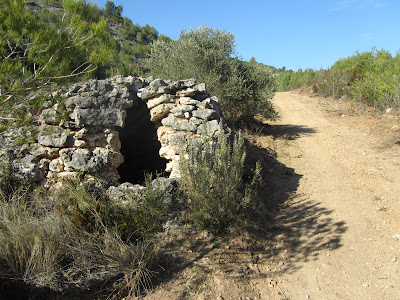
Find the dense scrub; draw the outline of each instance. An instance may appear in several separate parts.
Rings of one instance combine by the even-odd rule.
[[[249,62],[243,62],[236,55],[234,35],[228,32],[203,26],[191,31],[182,31],[180,37],[177,41],[165,40],[159,40],[154,43],[149,61],[149,67],[154,75],[167,79],[195,78],[200,82],[205,82],[209,91],[218,96],[224,110],[225,118],[231,122],[248,118],[257,113],[261,113],[268,117],[274,117],[274,112],[268,99],[274,92],[274,81],[269,69],[253,60]]]
[[[187,159],[182,159],[182,177],[177,188],[167,194],[154,177],[149,174],[144,181],[145,190],[139,194],[125,194],[121,200],[107,197],[105,191],[98,185],[84,183],[80,180],[66,181],[50,191],[21,186],[13,179],[12,168],[2,163],[0,182],[0,280],[18,282],[37,288],[47,288],[44,294],[38,294],[38,299],[50,298],[49,293],[92,293],[98,291],[102,293],[123,295],[136,294],[150,287],[154,273],[164,262],[159,258],[165,255],[158,250],[159,242],[164,238],[172,239],[168,232],[163,232],[164,225],[171,221],[181,228],[190,227],[194,230],[206,230],[215,234],[225,233],[233,230],[242,234],[246,231],[249,225],[258,222],[250,212],[255,208],[260,168],[254,169],[254,176],[244,177],[244,160],[246,155],[242,136],[233,137],[221,132],[217,142],[206,143],[204,148],[192,148]]]
[[[101,9],[91,2],[70,0],[56,1],[36,1],[41,5],[50,4],[55,6],[40,6],[34,2],[28,2],[21,0],[0,0],[1,9],[0,14],[0,112],[8,112],[7,116],[3,116],[2,120],[18,117],[11,113],[15,110],[23,111],[21,115],[26,115],[25,111],[32,111],[31,107],[24,106],[33,99],[36,92],[54,84],[66,84],[87,78],[94,78],[101,79],[115,75],[140,75],[144,73],[143,66],[140,60],[147,56],[150,50],[149,44],[158,37],[158,33],[153,27],[147,26],[142,27],[133,24],[131,20],[121,17],[122,6],[117,9],[111,1],[107,2],[111,8]],[[114,30],[116,38],[111,35],[110,28]]]
[[[388,51],[373,49],[370,51],[356,54],[352,56],[338,61],[330,68],[326,70],[322,69],[317,71],[312,69],[300,70],[296,72],[290,71],[281,72],[277,77],[277,83],[280,90],[285,90],[294,89],[303,86],[313,86],[314,91],[318,94],[323,96],[337,98],[345,96],[356,101],[362,102],[377,109],[384,109],[390,107],[399,107],[400,101],[400,53],[393,57]]]

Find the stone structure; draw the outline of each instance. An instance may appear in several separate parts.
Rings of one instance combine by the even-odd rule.
[[[175,81],[151,80],[138,77],[124,77],[118,76],[104,80],[90,80],[83,84],[77,84],[66,90],[57,93],[64,100],[53,105],[50,100],[41,114],[39,131],[36,137],[37,143],[30,146],[20,160],[14,164],[14,169],[18,177],[25,180],[42,181],[49,184],[59,179],[73,177],[82,174],[109,181],[116,182],[122,176],[122,181],[130,181],[129,173],[136,168],[139,172],[159,170],[163,168],[174,178],[179,177],[179,157],[187,148],[189,140],[201,142],[206,138],[214,138],[220,130],[221,111],[217,99],[208,95],[204,84],[196,84],[194,79]],[[145,167],[157,161],[161,163],[149,170]],[[156,155],[149,153],[154,150]]]

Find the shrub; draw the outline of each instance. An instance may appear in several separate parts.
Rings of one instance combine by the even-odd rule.
[[[160,39],[154,43],[148,63],[149,67],[154,75],[163,78],[176,80],[184,78],[195,78],[200,82],[205,82],[209,91],[218,96],[224,109],[226,121],[236,121],[241,118],[245,118],[259,112],[257,105],[251,105],[254,100],[258,103],[265,102],[272,92],[273,80],[271,74],[239,60],[236,53],[233,33],[204,26],[187,32],[182,31],[179,39],[175,41]]]
[[[314,71],[308,68],[304,73],[301,69],[297,72],[289,71],[282,72],[278,75],[277,80],[281,90],[285,90],[294,89],[305,85],[309,86],[313,85],[315,92],[320,95],[326,97],[340,98],[347,95],[350,99],[364,103],[377,109],[384,109],[388,107],[398,107],[400,103],[400,79],[399,75],[400,69],[400,56],[399,52],[394,58],[387,50],[378,50],[374,48],[372,50],[356,54],[347,58],[338,60],[333,66],[325,70]]]
[[[182,177],[180,182],[188,198],[188,209],[193,221],[203,229],[208,229],[217,232],[222,232],[238,223],[240,218],[246,218],[244,210],[251,205],[255,195],[256,187],[256,181],[260,171],[258,167],[252,181],[246,185],[243,180],[245,153],[244,141],[241,134],[231,138],[221,130],[217,142],[205,142],[203,150],[194,145],[189,150],[188,159],[182,159],[180,163]]]

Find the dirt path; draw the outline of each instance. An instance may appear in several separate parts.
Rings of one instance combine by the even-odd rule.
[[[275,94],[273,102],[281,117],[277,122],[257,128],[245,135],[252,143],[253,152],[264,158],[265,172],[269,174],[265,186],[265,203],[270,206],[270,224],[257,245],[251,245],[242,237],[226,242],[207,241],[207,237],[182,238],[181,245],[182,255],[188,258],[184,266],[149,294],[146,299],[337,299],[400,299],[400,147],[389,140],[393,133],[400,133],[400,126],[394,117],[377,119],[370,117],[351,114],[348,105],[289,92]],[[276,157],[271,157],[270,152],[276,153]]]
[[[291,197],[288,213],[298,210],[305,212],[302,216],[297,216],[291,221],[286,219],[282,224],[297,235],[299,241],[298,246],[288,250],[287,258],[293,266],[286,272],[281,273],[275,280],[281,295],[290,299],[400,299],[400,242],[398,234],[400,233],[400,150],[398,146],[390,148],[380,148],[383,142],[382,135],[371,134],[372,118],[333,113],[339,110],[327,106],[329,101],[287,92],[277,94],[273,101],[282,118],[275,125],[287,131],[287,142],[282,145],[278,158],[287,166],[294,169],[295,175],[300,176],[297,189]],[[296,253],[305,254],[302,259]],[[261,299],[263,289],[259,286]],[[271,295],[265,294],[265,300]]]

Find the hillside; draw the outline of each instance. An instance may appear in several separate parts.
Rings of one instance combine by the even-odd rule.
[[[103,16],[107,21],[107,30],[115,41],[113,47],[116,54],[115,59],[108,68],[114,70],[107,74],[108,78],[114,75],[142,75],[147,72],[144,66],[143,60],[148,56],[150,50],[150,46],[153,41],[157,40],[159,36],[158,32],[155,28],[148,25],[142,27],[133,23],[129,18],[121,16],[123,9],[122,5],[116,6],[112,1],[108,1],[105,8],[100,8],[88,2],[86,4],[69,1],[60,1],[37,0],[26,2],[26,9],[27,9],[38,15],[39,19],[51,26],[55,25],[50,21],[54,19],[55,15],[60,16],[65,14],[67,17],[72,13],[78,14],[90,23],[98,21]]]

